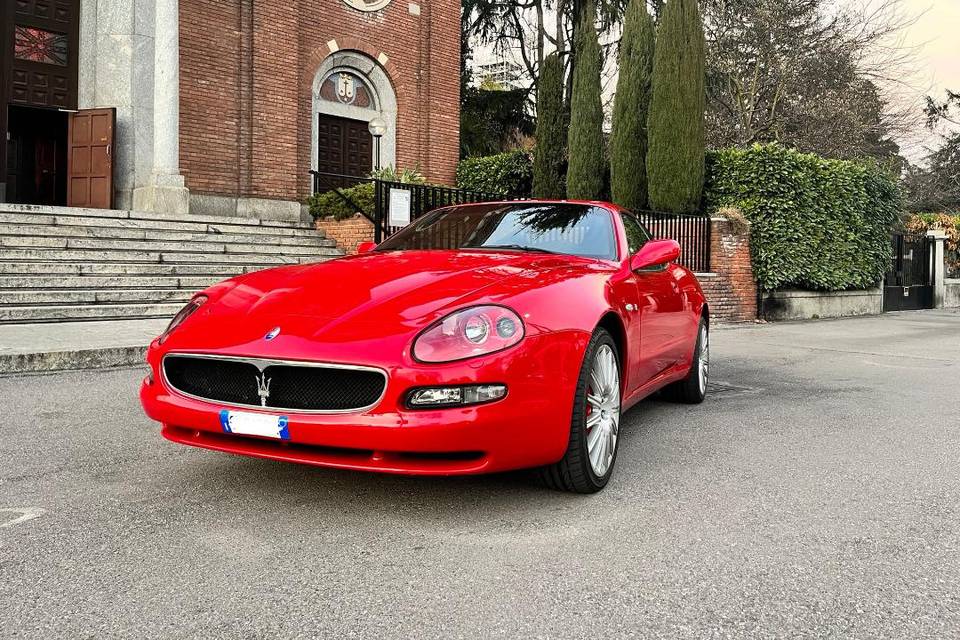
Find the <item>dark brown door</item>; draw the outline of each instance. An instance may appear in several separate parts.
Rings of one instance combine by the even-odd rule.
[[[71,114],[69,124],[68,149],[68,206],[99,208],[113,208],[113,149],[115,122],[115,108],[82,110]]]
[[[372,139],[366,122],[320,114],[318,125],[318,171],[360,177],[368,176],[372,167]]]
[[[35,152],[35,179],[36,191],[39,196],[38,203],[52,205],[57,203],[57,157],[58,151],[56,138],[40,138],[36,141]]]

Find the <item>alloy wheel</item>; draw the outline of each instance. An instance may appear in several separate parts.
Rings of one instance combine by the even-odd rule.
[[[699,360],[698,364],[699,368],[699,388],[701,395],[705,394],[708,382],[709,366],[709,334],[708,327],[702,323],[700,330],[700,345]]]
[[[609,469],[615,453],[618,434],[620,414],[620,380],[618,364],[613,350],[608,344],[602,344],[595,354],[591,370],[590,382],[587,391],[587,414],[586,419],[587,449],[591,467],[596,477],[603,477]]]

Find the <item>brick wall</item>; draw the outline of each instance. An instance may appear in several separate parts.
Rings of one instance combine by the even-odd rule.
[[[197,193],[240,194],[241,138],[241,97],[239,72],[242,43],[240,30],[239,0],[185,0],[180,3],[180,88],[181,92],[180,153],[181,170],[190,189]]]
[[[316,223],[316,228],[325,233],[326,237],[336,241],[338,247],[349,255],[356,253],[357,246],[362,242],[374,240],[374,226],[363,215],[358,213],[352,218],[338,221],[332,218],[318,219]]]
[[[753,321],[757,315],[756,300],[757,292],[751,264],[749,233],[739,233],[731,223],[724,219],[712,219],[711,224],[711,273],[698,275],[701,285],[710,307],[712,319],[721,322],[740,322]]]
[[[459,144],[459,37],[460,3],[453,0],[413,3],[421,13],[410,10],[411,2],[394,0],[384,10],[367,13],[352,8],[341,0],[298,0],[264,3],[247,0],[181,0],[181,136],[181,169],[192,192],[219,195],[303,200],[310,193],[311,139],[311,90],[314,76],[335,42],[336,49],[360,52],[380,64],[391,81],[397,98],[397,164],[402,167],[419,166],[430,181],[448,184],[454,183]]]

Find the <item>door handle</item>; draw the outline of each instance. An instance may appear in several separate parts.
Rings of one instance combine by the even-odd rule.
[[[112,146],[112,144],[108,144],[106,148],[106,154],[109,158],[111,156]]]

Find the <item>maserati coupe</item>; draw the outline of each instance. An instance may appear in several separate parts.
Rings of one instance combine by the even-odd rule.
[[[706,394],[709,362],[709,311],[696,277],[677,262],[681,249],[676,241],[654,239],[635,216],[611,204],[596,202],[519,201],[451,206],[429,212],[377,246],[368,243],[355,255],[320,263],[281,267],[242,275],[215,285],[193,297],[148,349],[149,371],[139,393],[147,415],[162,424],[162,436],[174,442],[226,452],[327,467],[409,474],[453,475],[534,468],[548,487],[582,493],[597,492],[607,484],[617,459],[621,413],[655,391],[684,403],[700,403]]]

